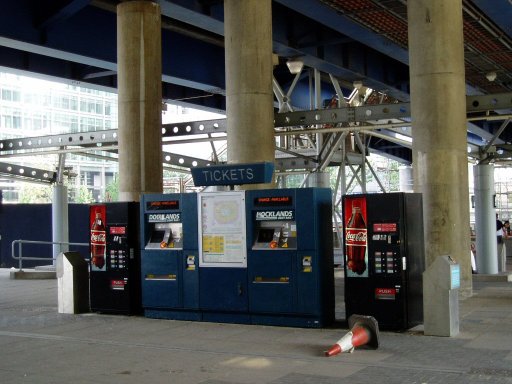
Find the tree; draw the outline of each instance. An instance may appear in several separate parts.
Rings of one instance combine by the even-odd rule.
[[[110,183],[106,186],[105,193],[105,201],[109,202],[114,201],[118,201],[119,195],[119,179],[117,175],[116,175],[111,183]]]
[[[28,203],[32,204],[43,203],[51,203],[52,199],[52,188],[50,185],[32,184],[25,184],[20,188],[19,197],[19,203]]]
[[[76,202],[79,203],[89,204],[94,202],[94,198],[92,192],[84,185],[82,185],[77,189]]]

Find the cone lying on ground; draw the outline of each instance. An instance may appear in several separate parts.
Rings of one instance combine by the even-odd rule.
[[[371,316],[351,315],[348,321],[350,331],[340,339],[327,351],[325,351],[325,356],[329,357],[344,352],[353,352],[354,348],[364,345],[367,345],[377,350],[379,343],[379,332],[377,320]]]

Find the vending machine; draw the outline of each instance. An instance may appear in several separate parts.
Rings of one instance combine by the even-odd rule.
[[[185,194],[146,194],[142,196],[140,212],[141,216],[141,256],[142,303],[145,317],[164,318],[180,320],[201,320],[201,314],[199,310],[198,230],[197,193],[187,193]]]
[[[385,194],[364,194],[343,196],[343,205],[345,252],[345,306],[347,319],[353,314],[368,315],[376,318],[380,328],[401,331],[423,323],[423,303],[422,274],[425,268],[422,202],[421,194],[413,193],[387,193]]]
[[[302,188],[298,189],[279,189],[246,191],[247,214],[248,286],[249,309],[252,323],[262,324],[309,327],[321,327],[330,325],[334,320],[334,276],[332,226],[332,199],[331,190],[326,188]]]
[[[139,202],[120,202],[91,205],[89,209],[90,229],[90,303],[92,312],[98,312],[118,314],[139,314],[141,310],[139,231]]]

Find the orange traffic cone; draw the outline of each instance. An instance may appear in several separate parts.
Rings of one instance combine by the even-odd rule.
[[[379,333],[378,324],[374,317],[369,316],[353,315],[348,320],[350,331],[339,340],[327,351],[325,351],[325,356],[329,357],[344,352],[352,352],[356,347],[367,344],[375,349],[378,349],[379,339]]]

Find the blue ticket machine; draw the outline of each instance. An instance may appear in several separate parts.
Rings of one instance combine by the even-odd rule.
[[[334,322],[334,274],[332,236],[332,200],[330,188],[302,188],[300,189],[283,189],[255,190],[246,192],[247,218],[247,256],[249,309],[252,323],[276,325],[312,327],[324,327]]]
[[[230,192],[217,192],[199,193],[198,198],[200,248],[199,253],[200,281],[200,304],[204,321],[211,321],[231,323],[250,323],[250,316],[248,312],[247,275],[246,226],[245,214],[246,210],[244,191],[232,191]]]
[[[199,311],[199,287],[197,219],[197,194],[193,193],[186,194],[146,194],[141,197],[141,248],[142,305],[146,317],[163,318],[182,320],[201,320],[201,315]]]

